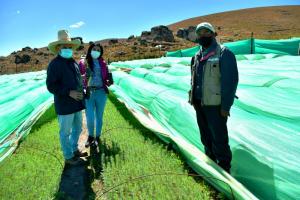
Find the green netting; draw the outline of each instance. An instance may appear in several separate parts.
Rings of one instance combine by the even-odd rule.
[[[153,67],[151,70],[151,71],[156,72],[165,72],[169,69],[167,67],[163,67],[157,66],[158,67]]]
[[[182,55],[181,50],[176,50],[178,51],[167,52],[166,55],[168,57],[182,57]]]
[[[244,53],[245,54],[267,54],[290,55],[298,55],[298,53],[300,46],[300,38],[290,38],[292,39],[272,40],[250,39],[233,42],[229,42],[222,44],[227,47],[236,55],[241,55],[241,59]],[[191,48],[185,49],[183,49],[171,52],[167,52],[166,55],[168,57],[190,57],[194,56],[197,51],[198,51],[200,46],[196,46]]]
[[[274,58],[282,56],[283,55],[273,54],[248,54],[246,55],[235,55],[237,60],[239,61],[244,60],[259,60],[269,58]]]
[[[138,68],[131,70],[130,74],[137,77],[145,77],[149,72],[149,71],[143,68]]]
[[[10,148],[10,144],[11,144],[16,140],[28,133],[28,130],[37,117],[49,107],[51,103],[51,95],[47,90],[45,85],[46,71],[42,71],[38,72],[25,73],[13,75],[1,75],[0,78],[0,147],[0,161],[3,160]]]
[[[201,46],[197,46],[190,48],[181,50],[181,57],[191,57],[195,55],[195,52],[199,51],[200,47]]]
[[[203,154],[203,147],[201,143],[194,110],[187,102],[188,97],[187,92],[190,88],[190,67],[181,64],[190,61],[186,58],[159,58],[156,62],[166,62],[171,64],[170,68],[164,72],[151,69],[134,69],[129,74],[119,71],[113,72],[114,78],[119,82],[110,88],[117,96],[133,113],[144,125],[155,131],[158,136],[162,137],[164,141],[174,143],[185,157],[190,166],[200,174],[214,178],[206,178],[209,182],[232,199],[230,188],[225,183],[229,184],[233,191],[235,199],[255,199],[255,195],[258,199],[297,199],[300,195],[300,165],[298,161],[300,154],[300,109],[298,105],[300,97],[300,57],[269,54],[241,55],[238,64],[240,79],[237,94],[239,98],[232,107],[231,116],[228,123],[230,144],[233,155],[232,166],[232,175],[234,179],[229,176],[225,175],[223,171]],[[148,60],[132,61],[132,63],[141,65]],[[151,58],[150,63],[155,63]],[[125,64],[130,65],[130,60]],[[224,183],[216,179],[224,181]]]
[[[249,40],[244,40],[233,42],[224,43],[223,45],[229,48],[235,55],[244,54],[250,54],[255,51],[251,48],[252,43],[251,39],[247,39]]]
[[[286,55],[298,55],[298,51],[300,42],[300,38],[294,38],[292,39],[272,40],[267,40],[255,39],[255,52],[258,53],[263,53],[261,54],[270,53]]]

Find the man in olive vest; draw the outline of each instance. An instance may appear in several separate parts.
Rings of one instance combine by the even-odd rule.
[[[200,130],[201,140],[204,146],[206,155],[214,161],[227,172],[230,173],[232,155],[229,144],[227,125],[227,119],[230,114],[230,109],[234,101],[236,89],[238,84],[238,73],[236,60],[234,54],[228,49],[217,43],[216,38],[217,33],[216,33],[214,28],[210,23],[202,22],[196,28],[196,34],[201,48],[192,59],[191,64],[191,88],[189,97],[189,101],[194,107],[196,111],[197,121]]]

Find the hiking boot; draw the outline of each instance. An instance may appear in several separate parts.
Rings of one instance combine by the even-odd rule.
[[[88,153],[87,152],[83,152],[79,150],[77,150],[73,152],[74,157],[87,157],[88,155]]]
[[[100,142],[100,137],[98,137],[100,136],[96,137],[96,146],[100,146],[101,140]]]
[[[95,143],[94,138],[95,137],[89,136],[88,137],[86,144],[85,142],[85,147],[88,148],[89,147]]]
[[[70,159],[66,159],[65,162],[66,165],[77,166],[82,165],[86,162],[82,159],[80,158],[74,156],[74,157]]]

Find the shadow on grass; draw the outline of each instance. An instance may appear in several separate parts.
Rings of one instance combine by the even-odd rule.
[[[120,153],[120,149],[117,143],[112,142],[111,148],[103,139],[98,146],[94,145],[90,147],[90,155],[87,159],[86,165],[78,166],[65,166],[62,174],[60,182],[58,191],[55,195],[55,200],[83,200],[87,199],[91,200],[96,199],[98,191],[99,193],[103,187],[103,180],[101,175],[103,171],[103,167],[109,163],[111,164],[116,163],[116,155]],[[92,184],[95,183],[95,180],[99,180],[96,193],[92,188]]]
[[[121,150],[117,143],[116,144],[113,140],[111,146],[107,144],[105,139],[101,140],[98,146],[94,145],[90,147],[90,154],[89,161],[91,169],[89,175],[89,184],[91,185],[95,180],[99,180],[99,183],[104,183],[103,182],[103,178],[101,175],[103,171],[104,166],[109,164],[111,165],[117,162],[116,155],[120,154]],[[97,195],[98,194],[95,194],[101,192],[104,186],[103,184],[99,185],[97,185],[97,190],[96,193],[94,191],[90,190],[89,192],[88,199],[95,199]]]
[[[189,173],[186,175],[191,174],[197,174],[187,163],[187,161],[185,157],[180,153],[178,148],[176,144],[172,141],[171,140],[168,144],[164,142],[155,135],[152,131],[146,128],[130,113],[125,105],[119,102],[115,96],[116,95],[110,94],[109,97],[110,101],[112,102],[124,119],[125,120],[131,125],[137,129],[141,132],[145,140],[150,140],[153,144],[157,143],[164,146],[167,151],[175,153],[182,162],[183,164],[183,168]],[[216,191],[214,190],[212,185],[206,182],[203,182],[203,178],[199,176],[192,176],[193,179],[198,183],[204,184],[209,187],[211,191]],[[226,199],[225,195],[220,195],[219,192],[213,192],[212,196],[213,195],[214,199]],[[199,141],[200,139],[200,134],[199,136]]]
[[[61,178],[59,185],[58,192],[55,194],[54,199],[57,200],[85,200],[89,194],[91,184],[89,182],[88,176],[91,170],[90,169],[89,170],[87,165],[73,166],[65,165]]]
[[[55,119],[57,116],[55,112],[54,105],[52,105],[38,120],[32,127],[31,132],[35,132],[34,131],[39,129],[40,127],[49,122]]]

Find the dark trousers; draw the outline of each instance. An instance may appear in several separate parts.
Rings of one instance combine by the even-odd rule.
[[[232,155],[229,144],[227,125],[227,117],[222,117],[220,112],[222,107],[218,106],[201,106],[201,101],[194,101],[194,107],[196,111],[197,121],[199,127],[201,138],[202,143],[205,148],[205,154],[218,164],[221,167],[229,173],[231,166],[230,164],[232,159]]]

